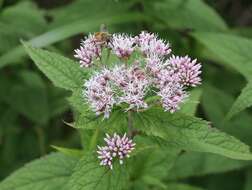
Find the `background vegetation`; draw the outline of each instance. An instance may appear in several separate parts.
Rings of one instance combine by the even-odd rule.
[[[79,134],[67,125],[73,121],[73,115],[70,107],[66,99],[69,95],[68,91],[55,87],[37,68],[27,56],[19,40],[27,41],[35,47],[42,47],[64,55],[73,58],[73,49],[79,46],[79,42],[87,33],[98,31],[101,24],[106,24],[110,32],[126,32],[137,35],[142,29],[157,33],[172,44],[173,50],[176,54],[183,55],[187,54],[200,60],[203,65],[203,83],[194,96],[195,100],[200,99],[196,115],[210,122],[212,126],[218,128],[252,146],[252,113],[250,108],[252,101],[252,2],[248,0],[140,0],[35,0],[0,0],[0,158],[0,179],[4,179],[9,174],[29,161],[53,151],[51,145],[63,146],[75,148],[81,147]],[[210,190],[252,190],[252,163],[248,161],[238,161],[207,153],[199,153],[185,152],[177,159],[170,172],[169,181],[173,179]],[[161,163],[160,168],[168,167]]]

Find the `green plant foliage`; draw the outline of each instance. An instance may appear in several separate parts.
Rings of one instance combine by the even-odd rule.
[[[241,1],[179,0],[101,0],[97,1],[89,0],[56,1],[32,0],[0,0],[0,171],[0,190],[205,190],[252,190],[252,170],[252,125],[251,109],[252,103],[252,50],[251,9],[252,3],[248,0]],[[103,23],[109,34],[118,33],[126,33],[134,36],[144,30],[155,33],[171,45],[172,53],[163,59],[173,55],[188,56],[202,64],[201,85],[196,89],[186,86],[184,90],[190,94],[175,113],[164,112],[161,106],[162,102],[155,85],[149,86],[145,98],[149,108],[135,108],[127,110],[128,104],[119,102],[121,91],[111,84],[112,91],[119,94],[108,118],[104,118],[104,114],[96,115],[86,98],[84,82],[104,67],[111,68],[125,63],[127,69],[129,64],[138,64],[143,67],[146,56],[137,49],[129,59],[120,59],[104,42],[103,47],[107,51],[102,51],[100,59],[95,60],[95,66],[89,68],[81,67],[74,57],[74,50],[80,46],[80,42],[90,33],[96,33],[97,41],[105,33],[98,33]],[[119,161],[119,156],[114,153],[118,147],[110,144],[111,140],[106,134],[116,138],[113,133],[118,133],[120,139],[125,133],[134,144],[134,149],[123,158],[123,165]],[[105,155],[113,161],[113,170],[100,164]],[[111,42],[111,36],[107,34],[106,42]],[[100,147],[105,147],[103,153],[99,152]],[[128,143],[116,142],[124,146]],[[147,75],[151,76],[150,71],[146,70]]]
[[[77,161],[77,160],[71,157],[65,156],[59,153],[56,153],[37,160],[27,165],[14,173],[6,179],[0,184],[0,190],[11,190],[15,189],[18,190],[41,189],[41,188],[49,190],[62,189],[67,182],[73,171],[72,171]]]
[[[173,179],[181,179],[190,177],[195,176],[200,176],[213,174],[217,173],[228,172],[228,171],[240,169],[247,166],[252,164],[250,161],[246,162],[237,160],[232,160],[225,157],[220,156],[207,153],[201,153],[187,152],[183,154],[176,160],[175,164],[171,170],[170,170],[168,178]]]
[[[227,30],[227,26],[221,17],[210,7],[201,0],[185,0],[187,1],[181,0],[163,0],[154,4],[155,8],[155,12],[151,13],[151,9],[150,12],[151,14],[155,13],[154,17],[157,17],[168,26],[172,28],[179,29],[186,29],[193,30],[195,29],[199,31],[218,31]]]
[[[180,114],[174,114],[174,115],[166,113],[159,109],[152,109],[140,114],[135,115],[135,124],[139,129],[144,131],[146,134],[155,136],[167,141],[169,144],[188,150],[203,152],[209,152],[219,154],[231,158],[235,159],[250,160],[252,159],[252,154],[251,154],[248,146],[233,137],[226,134],[216,129],[211,127],[207,122],[197,118]]]
[[[112,170],[100,166],[96,156],[89,154],[90,155],[86,155],[79,161],[74,170],[74,172],[69,181],[67,185],[67,189],[74,190],[89,190],[98,189],[96,190],[103,189],[120,190],[125,188],[127,184],[128,178],[126,168],[117,166]]]
[[[81,88],[82,85],[86,74],[79,68],[78,64],[71,60],[63,57],[54,53],[51,53],[45,50],[36,49],[29,46],[25,45],[27,51],[37,65],[56,86],[67,89],[68,90],[74,90],[80,88]]]
[[[252,107],[252,83],[248,83],[246,87],[243,89],[241,93],[232,106],[227,116],[227,118],[230,118],[237,114],[246,108],[250,107],[251,105]]]
[[[251,63],[252,56],[249,52],[252,47],[252,41],[248,39],[241,37],[236,36],[234,35],[218,33],[202,32],[196,32],[192,34],[192,36],[201,43],[209,50],[213,53],[210,58],[217,61],[217,63],[224,64],[225,66],[229,66],[235,69],[246,77],[247,80],[251,80],[252,72],[252,61]]]

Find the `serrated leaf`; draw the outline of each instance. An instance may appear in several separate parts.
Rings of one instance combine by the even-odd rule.
[[[230,66],[232,67],[242,74],[248,79],[246,80],[252,80],[252,55],[250,50],[252,49],[252,40],[237,36],[228,34],[215,33],[205,32],[196,32],[192,34],[192,36],[201,43],[209,50],[213,53],[214,56],[211,56],[212,59],[217,61],[217,63],[223,64],[226,66]]]
[[[65,156],[59,153],[54,153],[40,159],[34,161],[28,164],[22,168],[18,170],[5,179],[4,181],[0,183],[0,190],[35,190],[39,189],[48,190],[62,189],[67,182],[77,161],[78,160],[71,157]]]
[[[209,126],[208,122],[202,120],[198,118],[181,114],[170,114],[164,111],[159,108],[154,108],[142,113],[136,113],[134,116],[134,123],[135,127],[141,130],[147,134],[158,137],[164,140],[168,143],[176,147],[182,148],[188,150],[213,153],[222,155],[230,158],[244,160],[252,160],[252,155],[248,146],[243,143],[234,137],[224,133],[215,128]]]
[[[52,53],[48,51],[40,49],[34,48],[26,44],[24,44],[24,46],[27,52],[31,58],[40,70],[58,87],[64,88],[68,90],[75,90],[79,88],[83,85],[84,77],[85,79],[86,73],[79,66],[77,63],[69,59],[55,53]]]
[[[76,166],[68,184],[67,183],[68,190],[102,190],[106,189],[113,190],[120,190],[124,188],[127,184],[128,179],[127,172],[123,165],[118,166],[114,165],[116,166],[111,171],[108,167],[100,166],[99,163],[98,159],[95,155],[89,154],[83,157]]]
[[[90,110],[85,112],[85,113],[80,114],[75,123],[75,127],[77,128],[84,129],[92,129],[101,128],[99,129],[104,130],[107,132],[120,132],[122,133],[126,131],[128,126],[127,119],[127,112],[126,114],[123,110],[117,109],[112,112],[111,113],[110,117],[106,119],[103,118],[103,115],[97,116],[91,111]]]
[[[201,0],[167,0],[163,1],[156,1],[154,5],[155,11],[151,9],[149,11],[157,17],[157,16],[171,28],[180,29],[195,29],[198,31],[217,31],[226,30],[227,26],[222,18],[218,15],[216,11]],[[171,18],[173,19],[166,19]]]
[[[224,157],[217,155],[207,153],[185,152],[185,153],[178,157],[173,167],[169,172],[168,178],[171,179],[181,179],[190,177],[195,176],[199,176],[213,174],[235,170],[245,167],[251,164],[252,164],[252,162],[248,161],[244,161],[234,160]]]
[[[243,110],[251,106],[252,106],[252,82],[248,83],[234,103],[231,108],[227,115],[227,119],[230,119],[237,114]]]

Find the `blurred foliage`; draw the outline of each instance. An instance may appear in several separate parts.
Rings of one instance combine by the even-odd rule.
[[[80,76],[85,75],[76,70],[76,75],[69,79],[67,73],[70,68],[66,65],[64,78],[57,78],[59,88],[52,85],[31,62],[21,44],[21,39],[36,47],[42,47],[67,56],[73,59],[73,49],[78,46],[84,35],[90,32],[98,31],[101,24],[106,24],[110,32],[127,32],[135,34],[142,30],[146,30],[157,33],[164,38],[170,41],[175,52],[181,55],[188,54],[193,57],[198,57],[203,66],[203,83],[201,89],[193,93],[192,100],[193,108],[187,105],[180,111],[195,114],[209,121],[213,127],[217,128],[239,139],[252,147],[252,111],[250,107],[252,103],[252,16],[251,12],[252,4],[251,0],[216,0],[212,1],[194,0],[101,0],[97,1],[89,0],[0,0],[0,165],[0,180],[25,163],[53,151],[50,145],[63,146],[74,148],[80,147],[79,139],[86,135],[77,133],[69,127],[73,121],[73,115],[69,103],[81,108],[77,95],[67,101],[71,90]],[[159,176],[167,182],[167,188],[174,190],[204,189],[215,190],[223,189],[236,190],[252,190],[252,169],[250,161],[241,161],[207,153],[184,152],[176,159],[173,150],[164,155],[176,162],[160,164],[163,159],[158,151],[142,155],[133,163],[137,165],[145,159],[149,161],[141,168],[137,168],[139,173],[133,180],[132,189],[151,189],[154,185],[164,190],[162,181],[156,181],[155,176]],[[46,67],[39,69],[51,71],[47,76],[54,82],[54,77],[60,62],[55,61]],[[72,159],[62,164],[63,168],[56,168],[55,172],[64,175],[76,160]],[[57,154],[48,155],[49,159],[55,159],[63,162]],[[32,164],[39,168],[46,163],[39,160]],[[135,179],[140,179],[149,185],[144,186]],[[150,175],[140,175],[143,170],[147,170]],[[164,168],[170,173],[167,177],[163,172]],[[26,169],[29,170],[29,164]]]

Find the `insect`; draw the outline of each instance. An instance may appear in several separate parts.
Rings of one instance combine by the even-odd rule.
[[[103,44],[109,41],[111,36],[111,34],[109,34],[107,30],[105,25],[101,25],[100,32],[96,32],[94,35],[96,40],[102,44]]]

